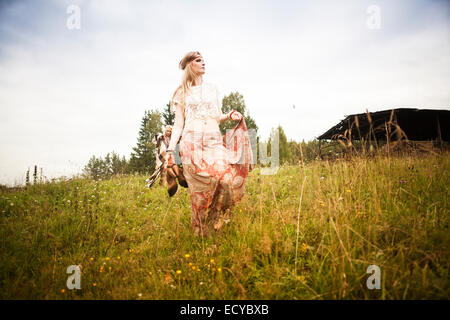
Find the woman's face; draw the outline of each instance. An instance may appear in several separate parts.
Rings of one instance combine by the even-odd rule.
[[[197,56],[192,62],[192,66],[193,70],[196,74],[201,74],[202,76],[205,72],[205,64],[203,59],[201,56]]]

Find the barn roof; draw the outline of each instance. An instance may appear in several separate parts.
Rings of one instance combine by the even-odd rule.
[[[410,141],[422,141],[439,139],[439,130],[442,141],[450,141],[450,110],[421,109],[411,108],[398,108],[369,113],[371,118],[375,136],[379,140],[386,140],[386,134],[385,123],[389,123],[392,110],[393,112],[393,122],[396,122],[404,132]],[[370,130],[370,125],[367,113],[347,115],[343,120],[318,137],[319,140],[329,139],[337,139],[339,134],[344,135],[345,131],[351,127],[352,129],[351,135],[353,140],[358,140],[362,137],[367,137]],[[357,117],[359,124],[359,134],[355,121]]]

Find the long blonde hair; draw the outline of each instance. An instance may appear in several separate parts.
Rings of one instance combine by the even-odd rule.
[[[190,90],[193,85],[195,80],[199,76],[194,71],[190,62],[195,59],[202,55],[197,51],[191,51],[186,54],[180,62],[179,65],[180,69],[184,70],[184,72],[181,85],[177,87],[171,99],[169,106],[171,113],[175,113],[174,107],[174,103],[173,98],[180,92],[182,106],[185,106],[185,98],[187,94]]]

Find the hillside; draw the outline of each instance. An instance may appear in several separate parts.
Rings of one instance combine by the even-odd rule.
[[[303,166],[282,166],[274,176],[262,176],[256,168],[249,177],[246,196],[233,210],[231,222],[215,235],[204,240],[194,237],[190,225],[190,202],[187,190],[183,189],[170,199],[164,187],[156,186],[150,190],[144,187],[147,176],[117,176],[105,181],[79,179],[32,185],[25,189],[11,191],[3,190],[0,196],[0,275],[2,299],[432,299],[448,299],[450,291],[449,271],[450,243],[448,197],[450,158],[448,153],[420,155],[399,158],[380,156],[370,159],[355,158],[351,160],[316,161]],[[71,265],[81,265],[81,290],[68,290],[66,269]],[[381,289],[369,290],[366,285],[368,265],[378,265],[381,271]]]

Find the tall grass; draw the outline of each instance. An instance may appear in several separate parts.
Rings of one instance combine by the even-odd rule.
[[[262,176],[257,168],[249,176],[246,195],[234,208],[231,222],[211,237],[204,239],[194,237],[190,223],[190,202],[187,190],[182,189],[171,199],[163,187],[144,188],[146,176],[117,176],[105,181],[82,179],[30,185],[23,189],[3,190],[0,196],[0,275],[2,299],[356,299],[448,299],[450,290],[449,263],[450,244],[448,194],[450,160],[446,152],[395,157],[378,154],[373,157],[354,157],[348,160],[317,161],[297,166],[282,166],[274,176]],[[66,268],[71,265],[81,265],[81,290],[68,290]],[[369,290],[366,285],[368,266],[373,264],[381,268],[381,290]]]

